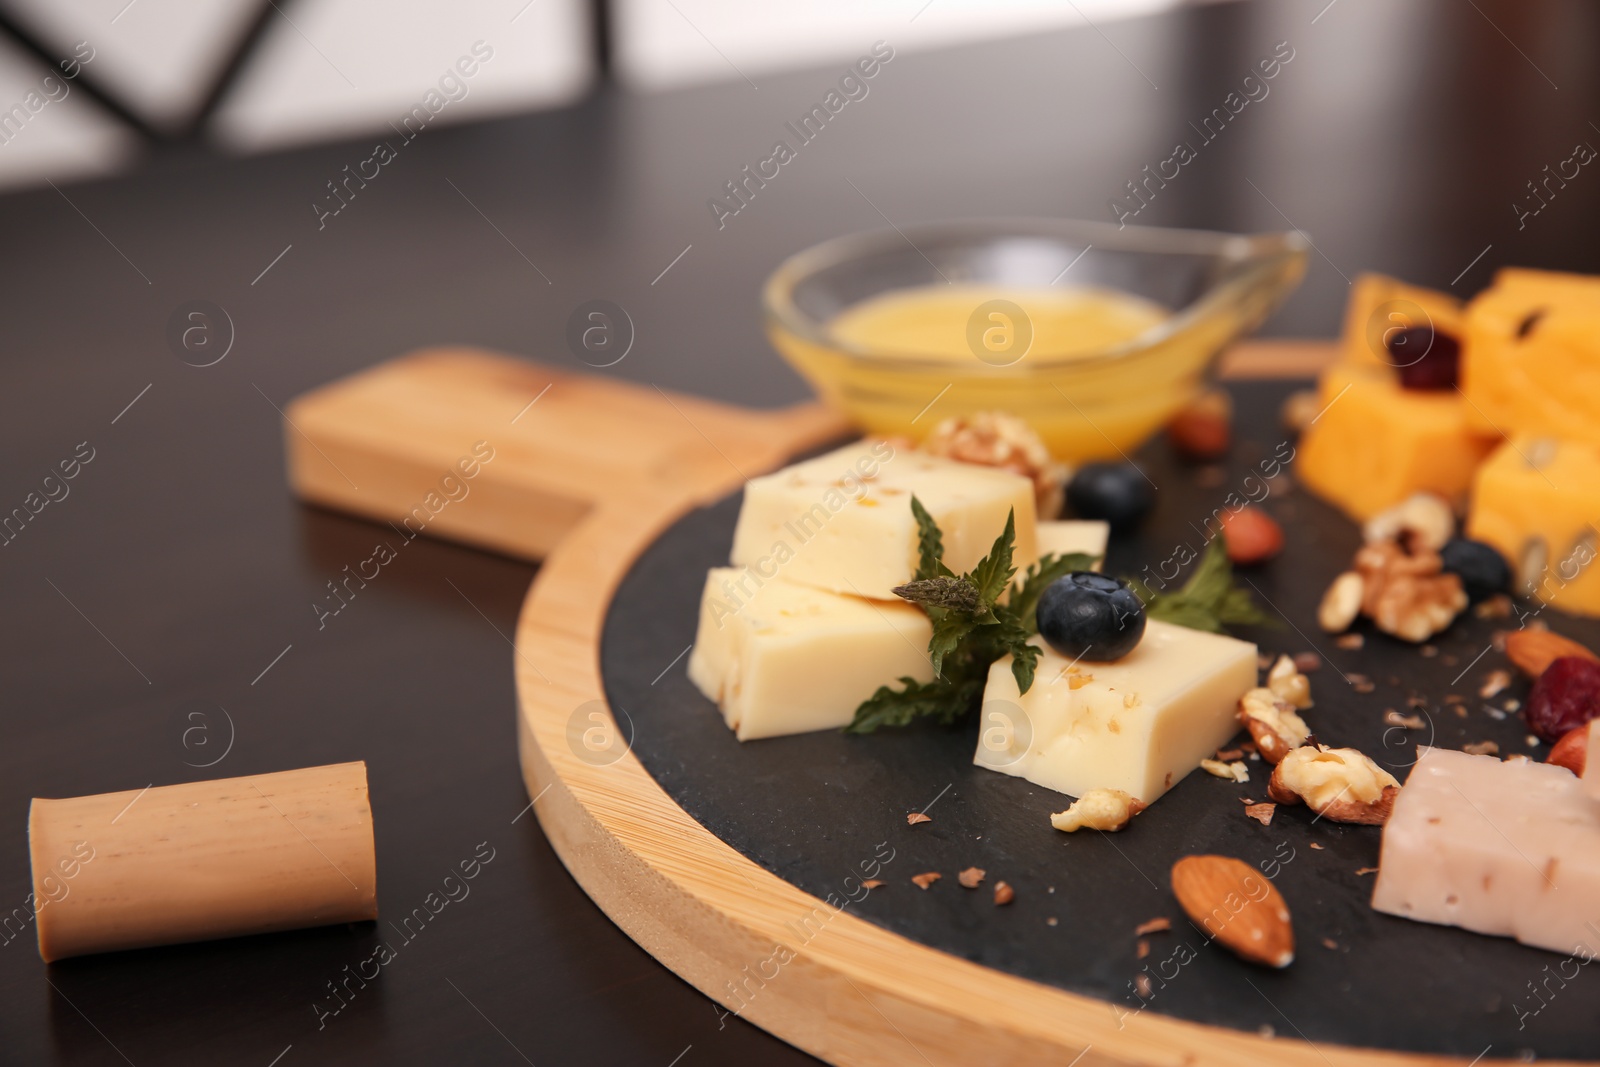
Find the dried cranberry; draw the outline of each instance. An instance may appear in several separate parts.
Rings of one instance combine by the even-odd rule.
[[[1441,390],[1455,388],[1459,379],[1459,341],[1453,336],[1425,325],[1406,328],[1389,336],[1386,343],[1390,361],[1396,368],[1403,388],[1415,390]]]
[[[1600,662],[1583,657],[1565,656],[1554,659],[1539,677],[1532,688],[1524,712],[1528,726],[1541,739],[1553,743],[1570,731],[1600,716]]]

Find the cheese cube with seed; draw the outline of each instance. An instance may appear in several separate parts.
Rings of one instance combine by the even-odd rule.
[[[859,705],[881,685],[894,684],[904,675],[928,682],[934,676],[927,650],[932,631],[925,613],[904,601],[879,603],[778,579],[759,582],[743,568],[711,569],[704,587],[696,640],[688,662],[689,677],[708,698],[716,702],[740,741],[846,726]]]
[[[988,553],[1005,526],[1009,512],[1015,512],[1014,561],[1020,570],[1037,559],[1034,490],[1030,479],[1008,472],[900,449],[882,441],[857,443],[748,481],[734,536],[732,563],[749,567],[763,578],[775,576],[835,592],[894,601],[893,588],[915,578],[920,534],[910,504],[915,494],[943,531],[944,563],[958,574],[969,570]]]
[[[1009,655],[992,665],[984,695],[982,719],[974,763],[1077,797],[1093,789],[1121,790],[1149,805],[1227,742],[1239,730],[1235,714],[1239,698],[1255,685],[1257,648],[1252,643],[1150,619],[1140,644],[1122,659],[1107,663],[1068,660],[1035,638],[1042,649],[1034,682],[1027,694],[1019,694]]]
[[[1600,954],[1600,925],[1594,910],[1600,898],[1600,806],[1569,770],[1524,759],[1507,759],[1423,746],[1383,830],[1379,871],[1371,899],[1374,910],[1420,921],[1455,926],[1485,934],[1516,937],[1522,943],[1564,953]]]

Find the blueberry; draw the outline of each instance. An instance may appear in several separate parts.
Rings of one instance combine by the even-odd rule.
[[[1141,640],[1146,622],[1144,607],[1137,595],[1122,581],[1099,573],[1079,571],[1061,577],[1046,588],[1039,600],[1036,614],[1039,633],[1055,651],[1068,658],[1102,662],[1119,659],[1133,650]]]
[[[1464,588],[1473,603],[1507,590],[1511,581],[1510,567],[1502,555],[1493,547],[1482,542],[1457,537],[1446,543],[1440,551],[1444,571],[1457,574],[1461,579]]]
[[[1453,389],[1458,384],[1460,345],[1455,337],[1425,325],[1399,330],[1386,341],[1390,361],[1396,367],[1402,388],[1425,391]]]
[[[1066,495],[1071,511],[1080,518],[1107,521],[1114,531],[1124,531],[1137,525],[1151,509],[1154,503],[1153,491],[1149,483],[1133,464],[1096,462],[1087,464],[1079,468],[1067,486]]]

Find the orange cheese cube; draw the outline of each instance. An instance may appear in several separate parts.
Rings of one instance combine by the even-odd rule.
[[[1526,270],[1500,271],[1493,286],[1473,300],[1467,309],[1460,382],[1472,424],[1482,431],[1509,435],[1534,434],[1600,445],[1600,278]]]
[[[1466,497],[1476,467],[1493,448],[1496,440],[1479,434],[1469,424],[1461,397],[1454,391],[1417,391],[1402,389],[1394,372],[1381,366],[1340,363],[1326,371],[1320,384],[1321,414],[1302,434],[1296,467],[1302,483],[1358,520],[1366,519],[1419,491],[1429,491],[1453,500]]]
[[[1512,565],[1518,593],[1538,596],[1555,607],[1579,615],[1600,616],[1600,566],[1592,566],[1596,556],[1596,524],[1600,522],[1600,445],[1519,435],[1500,446],[1478,471],[1473,488],[1466,536],[1494,545]]]
[[[1392,331],[1415,326],[1431,325],[1435,330],[1460,339],[1462,327],[1461,302],[1449,294],[1406,284],[1388,276],[1366,272],[1355,278],[1347,305],[1340,348],[1340,359],[1362,365],[1393,365],[1384,343]]]

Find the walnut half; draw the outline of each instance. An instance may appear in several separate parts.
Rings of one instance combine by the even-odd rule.
[[[1336,749],[1318,745],[1298,747],[1285,756],[1274,769],[1268,787],[1269,797],[1281,804],[1304,803],[1321,816],[1335,822],[1381,825],[1387,821],[1400,788],[1395,778],[1358,750],[1347,748]]]
[[[1409,552],[1394,540],[1365,545],[1355,556],[1355,567],[1363,582],[1362,609],[1380,630],[1405,640],[1420,642],[1446,629],[1467,605],[1468,599],[1458,575],[1443,572],[1440,555],[1431,549],[1419,547]]]
[[[921,451],[963,462],[1000,468],[1029,478],[1034,484],[1038,519],[1051,521],[1061,513],[1067,470],[1055,462],[1039,435],[1021,418],[1002,412],[979,412],[972,415],[949,418],[940,423],[920,445]]]

